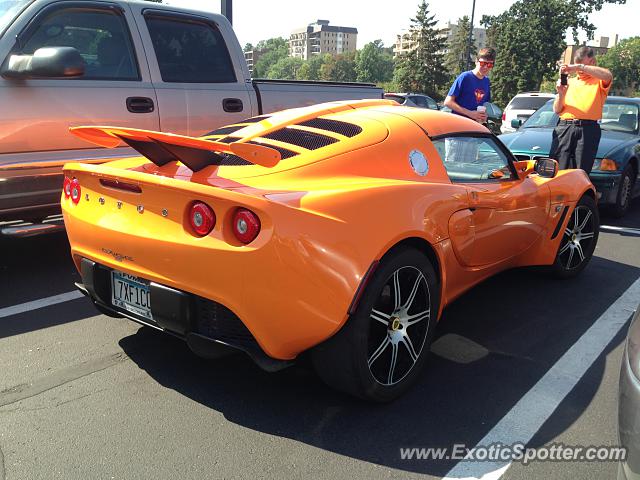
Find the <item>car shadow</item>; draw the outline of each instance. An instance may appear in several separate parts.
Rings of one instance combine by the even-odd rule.
[[[418,383],[405,395],[391,404],[372,405],[328,389],[304,363],[270,375],[262,371],[243,355],[235,355],[215,360],[204,360],[194,356],[182,341],[144,327],[135,334],[121,339],[120,344],[126,354],[160,384],[224,415],[227,420],[250,429],[287,438],[353,458],[405,471],[444,476],[456,462],[445,460],[406,461],[400,458],[400,447],[451,447],[456,444],[475,445],[589,328],[601,315],[640,275],[640,269],[595,257],[584,274],[572,280],[556,281],[529,269],[506,272],[474,288],[446,309],[439,325],[438,337],[456,333],[488,349],[488,355],[464,365],[432,354]],[[551,424],[547,424],[535,438],[536,444],[549,441],[576,421],[594,396],[604,371],[606,353],[621,343],[625,335],[622,331],[609,345],[575,388],[584,393]]]
[[[633,199],[624,217],[620,218],[615,218],[608,212],[606,208],[601,211],[601,224],[626,228],[640,228],[640,197]]]

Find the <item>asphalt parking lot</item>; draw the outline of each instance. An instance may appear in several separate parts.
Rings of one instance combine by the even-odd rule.
[[[130,322],[98,315],[88,301],[73,294],[73,282],[80,280],[70,260],[64,234],[18,240],[0,239],[0,454],[0,479],[293,478],[463,478],[467,476],[512,479],[555,478],[615,479],[616,462],[578,462],[464,466],[453,460],[402,460],[400,448],[450,447],[461,444],[472,447],[489,439],[521,440],[532,448],[559,442],[569,445],[617,445],[617,384],[626,326],[631,315],[627,301],[640,284],[640,201],[636,201],[623,221],[603,217],[604,228],[591,264],[580,277],[567,281],[552,280],[532,268],[506,272],[467,292],[444,312],[433,354],[417,386],[391,405],[370,405],[329,390],[304,364],[273,374],[263,372],[241,354],[208,361],[194,356],[181,341]],[[572,356],[576,346],[584,348],[582,356]],[[592,330],[607,321],[605,330]]]

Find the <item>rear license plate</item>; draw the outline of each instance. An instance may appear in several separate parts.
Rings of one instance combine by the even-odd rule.
[[[150,294],[149,285],[143,280],[131,275],[121,272],[113,270],[111,273],[112,287],[112,302],[113,306],[120,308],[150,320],[153,320],[150,308]]]

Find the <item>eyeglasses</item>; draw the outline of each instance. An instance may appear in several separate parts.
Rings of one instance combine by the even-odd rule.
[[[484,61],[480,60],[478,61],[481,67],[493,68],[494,66],[494,62],[492,61]]]

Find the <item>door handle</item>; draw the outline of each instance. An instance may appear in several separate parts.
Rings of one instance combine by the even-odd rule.
[[[241,99],[235,98],[226,98],[222,100],[223,111],[230,113],[241,112],[243,111],[243,103]]]
[[[127,110],[132,113],[149,113],[154,111],[154,103],[152,99],[147,97],[127,97],[126,102]]]

